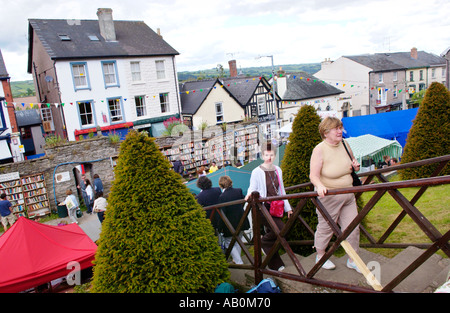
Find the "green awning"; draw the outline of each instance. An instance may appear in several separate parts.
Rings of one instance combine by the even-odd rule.
[[[386,155],[390,156],[391,158],[395,158],[399,159],[402,154],[402,147],[397,140],[390,140],[378,137],[373,135],[368,134],[357,137],[346,138],[345,140],[350,146],[356,159],[361,165],[363,159],[367,159],[369,158],[375,161],[375,164],[383,160],[383,156]]]

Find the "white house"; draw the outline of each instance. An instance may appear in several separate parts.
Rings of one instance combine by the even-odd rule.
[[[409,102],[414,93],[426,89],[434,81],[446,84],[446,64],[445,59],[439,56],[412,48],[411,51],[382,53],[348,56],[343,56],[334,61],[327,59],[321,63],[322,67],[315,75],[326,82],[343,90],[344,96],[352,99],[352,114],[347,116],[364,115],[410,108],[415,105]]]
[[[98,20],[55,20],[29,19],[29,54],[28,71],[33,74],[40,103],[50,103],[53,122],[55,126],[54,133],[65,136],[70,140],[78,140],[79,136],[83,136],[100,128],[104,134],[115,132],[123,137],[127,133],[129,128],[144,128],[154,136],[158,136],[163,128],[163,121],[173,116],[180,116],[181,112],[176,71],[175,56],[179,54],[157,34],[142,21],[113,21],[111,9],[97,9]]]

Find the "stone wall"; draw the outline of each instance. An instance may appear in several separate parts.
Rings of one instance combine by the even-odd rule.
[[[66,196],[66,190],[71,189],[75,194],[77,189],[77,181],[79,181],[81,173],[75,168],[81,164],[85,167],[86,173],[86,178],[93,182],[93,175],[98,174],[102,180],[104,187],[104,193],[108,195],[114,178],[114,165],[118,155],[120,144],[116,143],[110,143],[107,137],[100,136],[76,142],[71,142],[50,148],[45,148],[45,157],[37,159],[1,165],[0,166],[0,174],[15,172],[19,172],[20,176],[30,175],[44,172],[46,185],[52,211],[56,211],[56,204],[64,200]]]

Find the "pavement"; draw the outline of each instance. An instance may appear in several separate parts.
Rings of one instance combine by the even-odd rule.
[[[98,240],[100,236],[101,228],[101,224],[96,213],[90,214],[83,212],[83,216],[77,219],[78,225],[94,242]],[[64,218],[59,218],[45,222],[45,224],[52,225],[57,225],[63,223],[71,224],[72,220],[68,217]]]

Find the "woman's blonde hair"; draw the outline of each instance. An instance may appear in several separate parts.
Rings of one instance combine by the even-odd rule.
[[[325,134],[331,130],[332,129],[338,127],[342,127],[343,125],[342,121],[339,119],[335,117],[331,117],[329,116],[324,119],[323,119],[319,125],[319,132],[322,139],[325,139]]]
[[[230,187],[232,187],[232,181],[230,177],[225,175],[226,176],[221,176],[219,179],[219,185],[222,189],[226,189]]]

